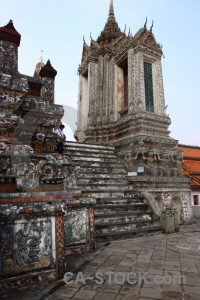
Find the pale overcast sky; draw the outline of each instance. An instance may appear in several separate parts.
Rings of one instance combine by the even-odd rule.
[[[68,141],[73,139],[73,132],[75,124],[78,95],[78,77],[77,73],[78,65],[81,61],[83,38],[84,34],[86,42],[90,45],[90,32],[93,39],[97,39],[107,20],[110,0],[17,0],[0,0],[0,27],[6,25],[11,18],[16,29],[21,35],[21,43],[19,49],[19,71],[23,74],[32,76],[40,55],[40,50],[43,50],[44,63],[49,59],[52,65],[58,72],[55,83],[55,103],[64,105],[65,111],[65,117],[63,121],[67,124],[66,131]],[[147,27],[150,28],[154,19],[153,33],[157,42],[163,45],[164,57],[162,61],[165,96],[165,101],[168,106],[167,112],[172,120],[170,127],[170,136],[176,139],[181,143],[200,146],[200,88],[199,79],[200,61],[199,57],[200,49],[200,39],[199,35],[200,21],[200,0],[114,0],[115,17],[122,31],[126,28],[127,34],[129,29],[133,35],[144,25],[147,16],[148,20]]]

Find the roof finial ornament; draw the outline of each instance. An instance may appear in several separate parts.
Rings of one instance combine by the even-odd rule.
[[[150,30],[151,33],[152,31],[153,25],[154,23],[152,19],[152,24]]]
[[[113,4],[113,0],[110,1],[109,15],[110,16],[114,16],[114,9]]]
[[[128,36],[130,36],[130,26],[129,29]]]
[[[144,29],[147,29],[146,25],[147,23],[147,16],[146,19],[144,26]]]
[[[83,41],[85,45],[85,39],[83,34]]]
[[[90,31],[90,38],[92,41],[92,36]]]
[[[125,25],[124,34],[126,31],[126,23]]]
[[[41,50],[41,53],[39,59],[42,64],[43,62],[43,55],[42,57],[43,50]]]

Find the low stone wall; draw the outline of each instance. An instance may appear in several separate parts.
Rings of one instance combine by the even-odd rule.
[[[39,282],[59,278],[63,278],[65,271],[64,260],[66,247],[72,253],[77,252],[77,246],[81,245],[91,251],[95,248],[94,225],[94,212],[93,207],[95,200],[88,198],[66,198],[70,195],[63,191],[62,193],[55,192],[48,195],[43,191],[43,198],[41,193],[31,193],[31,197],[27,197],[27,193],[1,194],[1,196],[8,197],[0,199],[0,219],[1,223],[0,230],[0,290],[5,289],[20,287]]]

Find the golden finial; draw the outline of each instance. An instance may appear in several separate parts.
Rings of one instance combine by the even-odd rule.
[[[110,16],[114,16],[114,11],[113,4],[113,0],[110,1],[109,15]]]
[[[43,63],[43,55],[42,57],[43,50],[41,50],[41,54],[39,58],[40,62]]]

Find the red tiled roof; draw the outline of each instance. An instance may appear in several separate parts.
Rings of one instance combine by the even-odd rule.
[[[199,172],[200,174],[200,147],[188,146],[182,146],[182,145],[178,147],[179,149],[179,150],[183,151],[184,155],[183,154],[184,165],[187,166],[188,169],[187,170],[193,178],[196,178],[200,183],[200,175],[193,173]],[[191,187],[192,189],[196,187],[196,188],[200,189],[200,185],[198,185],[198,183],[193,180],[191,180]],[[186,175],[186,172],[185,173]]]

